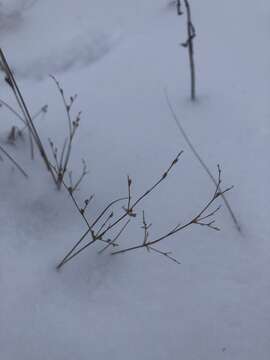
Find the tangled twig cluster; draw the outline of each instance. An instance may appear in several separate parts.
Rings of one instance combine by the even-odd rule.
[[[69,193],[72,200],[87,226],[87,230],[84,233],[71,249],[67,253],[57,266],[58,271],[65,264],[77,256],[89,247],[98,241],[106,242],[105,247],[99,252],[102,252],[110,247],[114,248],[119,246],[117,241],[128,225],[131,220],[137,216],[136,210],[139,204],[161,184],[167,177],[173,168],[178,162],[183,152],[181,151],[172,162],[168,168],[156,182],[148,189],[144,192],[133,202],[132,199],[132,180],[128,175],[127,182],[128,192],[126,197],[118,198],[107,205],[96,218],[91,221],[86,217],[86,210],[91,201],[93,196],[86,200],[83,206],[80,206],[74,195],[74,191],[64,183],[65,186]],[[212,205],[218,198],[231,189],[231,187],[224,190],[220,190],[221,178],[221,170],[218,165],[218,178],[216,187],[212,196],[205,206],[190,220],[184,224],[178,224],[164,234],[152,240],[148,239],[150,235],[149,230],[152,224],[147,224],[145,213],[143,210],[142,221],[142,227],[144,234],[142,243],[126,248],[112,251],[112,255],[121,254],[143,248],[162,255],[177,263],[180,261],[171,256],[171,252],[165,252],[157,248],[157,244],[190,226],[195,225],[199,225],[216,231],[221,230],[215,224],[213,217],[220,209],[220,205],[213,210],[211,210]],[[115,218],[114,215],[113,206],[124,201],[126,202],[126,206],[122,206],[122,214]],[[85,241],[88,236],[90,236],[90,241]]]

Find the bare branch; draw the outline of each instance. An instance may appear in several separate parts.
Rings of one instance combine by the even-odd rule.
[[[5,107],[12,113],[21,121],[26,125],[25,119],[14,109],[6,102],[4,100],[0,99],[0,103],[2,107],[3,106]]]
[[[157,249],[153,247],[149,246],[148,245],[148,249],[149,249],[159,254],[164,256],[170,260],[178,264],[181,264],[178,260],[170,255],[172,253],[170,252],[164,252]]]
[[[10,86],[20,109],[21,110],[29,131],[30,143],[32,142],[32,136],[39,150],[41,156],[43,160],[55,183],[56,183],[56,179],[52,170],[45,150],[39,135],[36,129],[29,111],[27,107],[23,97],[10,68],[8,64],[2,49],[0,49],[0,60],[1,66],[5,73],[7,82]],[[31,149],[32,154],[33,156],[33,152]]]
[[[22,174],[25,178],[28,178],[28,175],[24,170],[10,154],[9,156],[9,154],[0,144],[0,150],[13,164]]]
[[[86,175],[88,174],[87,166],[85,161],[86,160],[82,159],[82,172],[79,178],[73,187],[73,191],[76,191]]]
[[[71,116],[71,110],[74,103],[78,95],[71,96],[68,102],[65,96],[64,91],[57,79],[52,75],[50,75],[56,85],[61,97],[67,117],[68,123],[68,128],[69,132],[68,139],[66,139],[62,148],[61,153],[59,169],[58,173],[56,174],[57,180],[57,186],[59,190],[63,184],[63,180],[68,169],[68,165],[70,158],[72,147],[73,140],[76,132],[79,126],[81,114],[79,111],[74,121]],[[83,170],[82,174],[79,178],[74,186],[74,190],[77,189],[84,177],[87,173],[85,161],[83,159]]]
[[[134,217],[135,215],[134,210],[142,200],[150,194],[161,182],[165,180],[172,169],[178,162],[179,158],[184,151],[180,151],[177,155],[168,168],[163,174],[158,181],[154,183],[151,187],[140,196],[138,198],[132,205],[131,200],[131,180],[128,176],[128,197],[123,197],[115,200],[108,204],[91,224],[85,216],[74,196],[72,188],[68,187],[63,180],[64,186],[68,191],[74,204],[81,215],[87,226],[87,230],[85,232],[72,248],[65,256],[62,261],[58,264],[57,269],[59,269],[66,263],[72,259],[94,243],[98,240],[104,241],[110,245],[115,243],[115,239],[119,237],[124,229],[125,229],[129,222],[127,223],[113,240],[104,240],[104,236],[110,231],[112,230],[119,224],[127,217]],[[128,209],[123,209],[125,210],[124,214],[120,215],[113,223],[108,225],[104,230],[102,230],[112,216],[111,213],[105,220],[102,224],[97,231],[94,230],[96,225],[102,220],[109,209],[114,205],[119,202],[124,200],[128,200]],[[85,244],[85,245],[78,249],[78,248],[90,232],[92,240]],[[79,250],[75,251],[77,249]]]
[[[121,235],[124,231],[130,222],[132,220],[128,219],[126,222],[115,237],[114,238],[114,239],[109,242],[106,246],[99,251],[99,255],[100,254],[105,251],[108,247],[113,246],[118,246],[118,244],[116,244],[116,242]]]
[[[154,240],[148,241],[147,225],[144,218],[143,222],[144,224],[143,228],[145,229],[145,234],[143,243],[135,246],[113,252],[112,251],[112,255],[124,253],[128,252],[142,248],[148,248],[174,235],[180,231],[192,225],[198,225],[205,226],[211,229],[216,230],[220,229],[214,226],[213,227],[214,221],[207,223],[202,222],[203,219],[205,219],[205,215],[204,215],[214,202],[218,198],[223,194],[232,188],[227,188],[224,192],[220,191],[221,175],[221,171],[218,165],[218,178],[216,187],[214,193],[210,199],[202,209],[193,218],[182,225],[174,227],[174,228],[163,235]],[[211,212],[214,214],[218,211],[217,210]]]

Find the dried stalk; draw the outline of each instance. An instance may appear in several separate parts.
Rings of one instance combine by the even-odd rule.
[[[178,129],[194,155],[211,180],[216,187],[217,183],[215,178],[211,172],[209,168],[204,161],[201,156],[195,148],[186,132],[180,122],[179,118],[178,118],[169,98],[167,90],[165,88],[164,92],[168,107],[175,122],[178,128]],[[237,230],[237,231],[241,232],[241,227],[225,195],[223,193],[221,196],[230,215]]]
[[[183,230],[192,225],[198,225],[207,227],[214,230],[219,231],[220,229],[214,225],[215,220],[205,221],[205,220],[210,218],[221,208],[219,207],[207,214],[207,212],[215,201],[217,199],[221,196],[228,191],[232,189],[232,187],[228,188],[223,191],[220,190],[221,178],[221,170],[218,165],[218,178],[216,187],[214,193],[210,199],[202,209],[194,216],[189,221],[182,225],[177,225],[163,235],[153,240],[148,239],[149,235],[148,230],[150,226],[146,222],[143,214],[143,219],[144,239],[142,243],[135,246],[112,252],[113,255],[120,254],[144,248],[148,250],[152,250],[167,257],[176,262],[179,262],[170,256],[168,252],[163,252],[157,249],[153,246]]]
[[[68,165],[70,158],[72,148],[72,144],[76,131],[79,126],[81,112],[78,113],[74,122],[71,117],[71,109],[77,95],[70,97],[70,101],[67,103],[64,92],[59,83],[53,76],[51,76],[55,82],[60,93],[64,104],[68,120],[68,124],[69,134],[62,147],[60,156],[58,159],[58,150],[51,140],[49,141],[53,156],[54,161],[54,165],[50,162],[38,132],[33,122],[34,118],[47,111],[47,106],[43,106],[32,118],[21,93],[3,52],[0,48],[0,67],[5,73],[6,77],[6,81],[9,85],[14,95],[22,114],[17,113],[10,105],[0,100],[0,103],[6,107],[23,122],[29,132],[29,136],[30,142],[32,159],[34,156],[33,140],[37,147],[41,156],[58,189],[60,189],[65,175],[68,170]],[[83,160],[83,169],[82,174],[75,184],[73,190],[77,189],[87,172],[86,163]],[[13,138],[15,133],[15,129],[12,129],[11,137]]]
[[[192,21],[190,5],[188,0],[184,0],[184,5],[185,5],[187,21],[186,20],[187,28],[187,40],[183,43],[181,45],[186,48],[188,49],[189,59],[190,70],[191,88],[191,94],[190,96],[192,101],[196,101],[196,75],[195,71],[194,50],[194,46],[193,42],[195,37],[196,37],[196,31]],[[179,0],[177,2],[177,13],[178,15],[182,15],[181,6],[181,1]]]
[[[177,13],[179,16],[183,14],[181,7],[181,1],[179,0],[177,0],[176,5],[177,9]]]
[[[14,158],[10,156],[8,152],[0,145],[0,150],[13,164],[22,174],[25,178],[28,178],[28,175],[24,170],[17,162]]]
[[[104,241],[110,246],[117,246],[116,241],[122,233],[128,224],[126,223],[112,240],[110,239],[104,239],[107,235],[119,225],[127,218],[131,218],[136,216],[135,209],[141,201],[145,198],[151,193],[165,180],[172,169],[177,163],[179,159],[183,152],[181,151],[172,162],[169,167],[163,174],[148,190],[143,193],[132,203],[131,200],[131,188],[132,182],[129,176],[128,179],[128,197],[124,197],[117,199],[109,204],[105,208],[97,217],[91,224],[85,216],[85,210],[83,212],[74,196],[72,189],[67,187],[65,183],[63,184],[68,190],[72,200],[75,206],[81,215],[88,228],[85,232],[72,248],[65,256],[60,262],[57,266],[58,270],[66,263],[75,257],[98,240]],[[114,204],[126,200],[127,200],[127,207],[122,207],[124,213],[117,218],[117,219],[102,230],[103,226],[101,226],[97,229],[94,227],[100,222],[104,224],[104,218],[108,211]],[[91,240],[81,247],[79,248],[83,241],[90,233],[91,237]],[[107,223],[108,216],[106,218],[105,223]]]
[[[30,143],[32,147],[32,141],[33,139],[38,149],[47,169],[50,173],[52,177],[55,184],[57,180],[52,169],[44,147],[41,140],[29,111],[19,88],[7,61],[2,49],[0,49],[0,63],[1,67],[5,73],[6,77],[6,81],[9,85],[14,95],[19,107],[21,111],[29,132]],[[33,147],[31,151],[33,158]]]
[[[78,113],[75,120],[73,122],[71,115],[71,110],[74,103],[78,95],[72,96],[71,95],[69,103],[66,99],[63,88],[60,85],[60,84],[55,77],[51,75],[51,77],[54,81],[61,96],[62,101],[66,112],[68,122],[68,126],[69,134],[67,139],[65,139],[64,144],[61,151],[61,155],[59,161],[57,155],[57,149],[50,140],[50,144],[54,158],[57,171],[56,174],[56,181],[58,189],[60,189],[62,185],[64,177],[67,171],[71,153],[73,140],[76,132],[79,126],[81,114],[81,112]],[[81,182],[83,178],[87,173],[86,163],[83,160],[83,172],[81,177],[74,186],[74,189],[78,187]]]

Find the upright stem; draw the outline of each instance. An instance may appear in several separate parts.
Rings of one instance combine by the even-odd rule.
[[[177,0],[176,7],[177,5],[177,13],[178,15],[182,15],[181,5],[181,1],[179,0]]]
[[[192,22],[191,15],[190,5],[188,1],[189,0],[184,0],[185,8],[186,8],[187,20],[187,37],[188,35],[187,42],[183,45],[188,48],[189,58],[190,67],[191,85],[191,99],[192,101],[196,100],[196,76],[195,71],[194,52],[193,39],[195,38],[196,34],[194,26]]]
[[[46,166],[52,177],[54,182],[56,183],[56,179],[55,177],[48,158],[39,135],[35,126],[33,122],[32,118],[22,95],[15,79],[10,68],[3,52],[0,47],[0,56],[1,62],[5,72],[7,81],[11,87],[12,91],[21,110],[27,126],[29,130],[30,136],[35,142],[39,150],[41,156]]]

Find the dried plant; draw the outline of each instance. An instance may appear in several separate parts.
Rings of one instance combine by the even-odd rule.
[[[176,1],[177,13],[179,16],[183,14],[181,6],[181,0],[178,0]]]
[[[167,90],[165,89],[164,91],[167,104],[169,109],[178,129],[192,152],[200,164],[215,186],[217,186],[217,183],[215,178],[209,168],[204,161],[199,153],[195,148],[190,139],[179,120],[169,98]],[[223,192],[221,195],[226,207],[227,208],[235,226],[238,231],[241,232],[241,227],[232,208]]]
[[[50,173],[52,178],[58,189],[60,189],[62,185],[64,177],[68,172],[71,187],[76,190],[86,174],[87,174],[87,168],[84,159],[82,173],[78,180],[72,185],[72,173],[68,167],[71,154],[74,137],[80,122],[81,112],[79,112],[73,121],[71,114],[72,106],[76,99],[77,95],[70,97],[69,101],[67,101],[63,90],[56,78],[51,76],[57,86],[63,102],[68,122],[68,136],[64,141],[63,145],[60,151],[53,141],[49,139],[49,143],[53,157],[53,161],[51,162],[43,144],[38,131],[34,123],[34,121],[38,116],[47,112],[47,105],[44,105],[35,115],[31,116],[24,99],[4,54],[0,48],[0,67],[4,72],[6,81],[10,87],[13,93],[21,113],[17,112],[14,108],[4,101],[0,99],[0,105],[5,107],[23,122],[24,126],[20,129],[14,126],[12,128],[7,139],[11,142],[16,141],[17,136],[21,136],[26,129],[28,130],[31,149],[31,157],[34,158],[34,144],[36,145],[49,173]]]
[[[87,226],[87,230],[67,253],[57,266],[58,271],[65,264],[77,256],[89,247],[98,241],[106,242],[106,246],[99,252],[105,251],[109,247],[116,247],[120,245],[116,242],[127,227],[130,221],[137,216],[136,210],[139,204],[155,190],[167,177],[173,168],[178,162],[183,152],[181,151],[172,162],[169,167],[153,185],[139,196],[135,201],[132,201],[132,181],[130,177],[127,178],[127,196],[116,199],[107,205],[95,219],[89,220],[86,215],[86,210],[92,198],[86,200],[83,206],[80,206],[74,195],[73,190],[64,183],[64,185],[68,191],[71,198],[83,220]],[[178,263],[178,261],[170,255],[170,252],[164,252],[156,248],[156,244],[168,238],[191,225],[198,225],[207,227],[214,230],[219,230],[214,224],[213,216],[221,208],[219,207],[212,211],[210,209],[215,200],[232,188],[229,188],[223,191],[220,190],[221,176],[221,171],[218,165],[218,179],[216,188],[214,194],[204,207],[189,221],[183,225],[179,224],[158,238],[153,240],[149,240],[149,229],[152,224],[147,224],[144,210],[143,213],[143,224],[144,236],[141,244],[112,252],[112,255],[124,253],[141,248],[145,248],[150,251],[160,254],[173,261]],[[117,204],[126,201],[126,206],[121,207],[122,212],[119,216],[115,217],[113,207]],[[87,236],[90,236],[90,240],[86,241]]]
[[[146,191],[138,197],[136,201],[132,202],[131,193],[132,180],[129,176],[127,179],[128,196],[119,198],[109,203],[101,212],[97,217],[90,222],[87,218],[85,214],[86,207],[81,207],[78,203],[74,195],[73,189],[64,184],[69,193],[72,200],[87,226],[87,230],[85,232],[60,262],[57,267],[58,270],[66,263],[97,241],[102,241],[109,245],[114,247],[118,245],[116,241],[128,224],[122,225],[120,235],[111,237],[111,231],[116,229],[120,225],[128,218],[136,217],[135,209],[141,201],[151,193],[154,189],[158,187],[160,183],[164,181],[167,176],[177,162],[182,153],[182,150],[171,164],[167,171],[163,173],[159,180]],[[126,206],[122,206],[123,213],[114,220],[114,212],[110,210],[116,204],[127,200]],[[88,235],[92,238],[86,244],[79,247]],[[87,202],[87,207],[89,203]]]
[[[50,139],[49,141],[52,152],[54,160],[54,168],[56,176],[56,181],[58,189],[60,189],[62,185],[64,177],[68,170],[68,166],[72,149],[72,145],[75,135],[80,123],[81,116],[81,112],[78,112],[74,120],[72,118],[71,111],[74,103],[78,95],[71,96],[68,101],[65,96],[64,91],[60,84],[54,76],[50,76],[54,81],[61,96],[68,122],[68,137],[64,141],[62,148],[58,156],[58,149]],[[79,184],[87,173],[87,169],[85,161],[83,159],[83,168],[82,175],[73,187],[73,191],[77,188]],[[69,174],[70,181],[72,184],[72,174],[70,171]]]
[[[20,131],[28,130],[30,140],[36,145],[44,162],[58,189],[63,185],[87,227],[87,229],[80,238],[57,265],[58,270],[96,242],[101,242],[105,244],[100,253],[109,248],[115,248],[119,246],[118,240],[128,226],[131,220],[137,216],[137,208],[167,177],[179,160],[183,152],[179,152],[168,168],[159,178],[156,182],[134,200],[132,194],[132,179],[127,176],[127,195],[113,200],[93,219],[89,219],[87,212],[93,198],[93,195],[86,199],[82,206],[76,198],[75,193],[87,172],[87,166],[83,159],[82,164],[82,172],[79,178],[75,181],[69,168],[69,163],[72,150],[74,137],[79,126],[81,113],[80,112],[73,118],[71,113],[72,107],[77,96],[72,96],[67,100],[63,89],[57,80],[52,76],[63,101],[68,123],[68,134],[59,152],[53,141],[49,141],[54,161],[50,161],[34,123],[35,116],[31,116],[22,95],[1,49],[0,50],[0,65],[6,76],[6,80],[12,90],[20,109],[21,115],[2,100],[0,103],[11,111],[22,120],[24,126]],[[162,235],[151,240],[150,235],[150,228],[152,224],[148,224],[144,210],[142,217],[143,238],[141,243],[130,247],[112,251],[111,255],[122,254],[143,248],[151,252],[162,255],[168,259],[178,263],[180,262],[172,256],[170,252],[161,250],[156,246],[162,241],[193,225],[197,225],[214,230],[219,230],[212,217],[219,211],[220,205],[213,210],[212,206],[219,197],[224,197],[224,193],[231,189],[221,190],[221,171],[218,165],[218,180],[214,180],[216,187],[213,195],[197,214],[184,224],[177,224]],[[1,151],[12,161],[25,176],[28,176],[13,159],[0,147]],[[192,41],[196,31],[189,36],[186,46],[192,48]],[[9,134],[10,140],[14,139],[18,130],[14,127]],[[188,14],[188,23],[191,24],[189,4],[185,0]],[[194,75],[194,86],[192,86],[192,99],[195,99],[195,73]],[[48,109],[43,107],[36,115],[37,116]],[[181,5],[179,1],[178,13],[181,13]],[[193,24],[189,29],[194,29]]]
[[[196,98],[196,76],[195,71],[194,50],[194,46],[193,42],[195,37],[196,37],[196,31],[193,22],[192,23],[191,10],[190,5],[188,0],[183,0],[184,2],[186,12],[186,16],[187,20],[186,19],[187,29],[187,40],[183,43],[181,45],[186,48],[188,49],[189,59],[190,71],[191,89],[191,93],[190,97],[193,102]],[[179,15],[183,15],[181,1],[177,0],[177,14]]]
[[[8,110],[20,120],[24,125],[21,127],[16,126],[12,126],[7,139],[10,144],[15,144],[17,139],[20,137],[23,137],[24,132],[27,130],[27,125],[24,118],[10,105],[6,102],[4,100],[0,99],[0,107],[4,107]],[[46,114],[48,110],[48,105],[43,105],[32,117],[33,121],[38,118],[38,117]],[[33,149],[31,149],[31,156],[33,159]]]
[[[45,149],[39,134],[34,124],[33,119],[30,113],[19,88],[17,83],[9,66],[5,56],[1,48],[0,51],[0,66],[2,70],[5,74],[5,79],[12,91],[19,107],[21,112],[21,116],[24,120],[25,125],[26,125],[28,130],[31,147],[32,156],[33,158],[33,141],[37,147],[45,165],[52,177],[54,182],[57,184],[57,179],[55,176],[54,172],[51,167],[50,162]]]
[[[201,210],[190,220],[183,224],[178,224],[164,234],[152,240],[149,240],[149,229],[152,224],[148,225],[146,222],[144,212],[143,215],[143,220],[144,238],[142,243],[134,246],[116,251],[112,253],[113,255],[118,254],[124,253],[143,248],[152,251],[159,253],[178,263],[178,261],[170,256],[170,252],[164,252],[156,248],[155,246],[162,241],[170,237],[192,225],[198,225],[212,229],[218,231],[220,230],[215,224],[213,217],[220,209],[220,205],[213,210],[210,210],[212,206],[216,199],[223,195],[228,191],[232,189],[232,186],[224,190],[220,190],[221,178],[221,170],[218,164],[218,178],[216,187],[214,192],[211,198]]]
[[[25,171],[13,157],[3,148],[4,147],[0,145],[0,152],[4,154],[11,162],[21,173],[25,178],[28,178],[28,174]],[[2,161],[2,158],[1,159]]]

